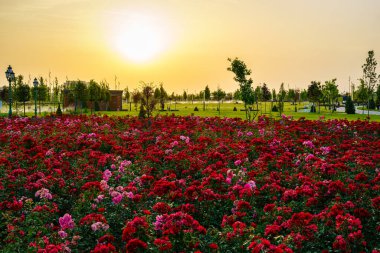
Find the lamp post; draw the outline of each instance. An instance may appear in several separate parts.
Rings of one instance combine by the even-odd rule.
[[[38,81],[36,77],[33,82],[34,88],[34,93],[35,109],[35,116],[37,119],[37,98],[38,92],[37,94],[38,85]]]
[[[9,110],[8,117],[11,118],[12,116],[12,91],[11,82],[15,80],[15,73],[13,71],[11,66],[9,64],[7,71],[4,73],[6,73],[6,77],[9,83]]]

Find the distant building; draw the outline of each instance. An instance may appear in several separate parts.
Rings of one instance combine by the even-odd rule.
[[[122,97],[123,91],[121,90],[111,90],[109,91],[110,93],[109,110],[112,111],[121,111],[122,109]]]

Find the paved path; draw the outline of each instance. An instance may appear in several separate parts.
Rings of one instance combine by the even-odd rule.
[[[368,114],[367,110],[358,109],[358,107],[354,107],[356,108],[356,114],[366,114],[364,115]],[[369,111],[369,114],[372,115],[380,115],[380,111]],[[337,112],[345,112],[345,107],[339,107],[338,109],[337,107]]]

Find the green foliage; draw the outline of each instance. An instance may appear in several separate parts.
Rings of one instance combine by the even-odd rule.
[[[364,80],[362,79],[360,79],[360,84],[357,91],[355,93],[355,98],[358,102],[365,103],[363,102],[367,101],[368,95],[368,87],[366,85]]]
[[[345,112],[348,114],[355,114],[355,107],[353,102],[350,96],[348,96],[346,102],[345,108]]]
[[[331,111],[333,111],[333,107],[331,105],[336,101],[339,96],[338,84],[337,86],[336,83],[336,79],[333,79],[329,81],[325,81],[325,83],[322,88],[322,94],[325,101],[327,101],[331,109]]]
[[[319,102],[321,99],[322,98],[322,94],[320,82],[314,81],[312,81],[308,88],[307,95],[308,93],[308,99],[312,102]]]
[[[137,110],[138,103],[140,102],[142,94],[136,89],[132,92],[132,100],[135,106],[135,110]]]
[[[377,63],[376,59],[374,57],[374,51],[372,50],[368,52],[368,56],[366,59],[366,63],[362,65],[363,72],[365,81],[367,84],[368,89],[370,94],[372,94],[375,84],[377,83],[378,77],[376,73],[376,69]]]
[[[230,58],[228,58],[228,62],[229,61],[231,65],[226,69],[231,72],[235,73],[234,80],[239,83],[241,94],[242,101],[243,101],[245,106],[246,112],[246,119],[250,121],[252,117],[252,116],[249,109],[248,111],[248,105],[252,105],[255,101],[254,92],[252,88],[252,84],[253,82],[251,78],[246,78],[251,74],[251,70],[247,68],[246,64],[243,61],[236,58],[233,60]]]
[[[280,89],[278,95],[277,94],[278,106],[278,110],[280,114],[281,116],[284,109],[284,100],[286,96],[286,92],[284,88],[284,83],[281,83]]]
[[[277,100],[277,96],[276,91],[275,89],[272,89],[272,98],[275,102]]]
[[[167,100],[168,96],[168,95],[164,88],[162,83],[161,82],[159,91],[160,93],[159,100],[161,108],[161,110],[164,110],[165,108],[165,101]]]
[[[369,101],[368,105],[368,109],[373,110],[376,108],[375,102],[374,99],[371,98]]]
[[[204,91],[204,95],[206,100],[210,100],[211,96],[211,92],[207,84]]]
[[[143,118],[147,117],[151,117],[157,101],[154,96],[154,88],[153,83],[149,83],[141,82],[142,86],[141,96],[140,101],[141,102],[140,111],[139,117]]]
[[[236,100],[241,100],[242,99],[242,95],[240,89],[237,89],[233,94],[233,99]]]
[[[2,102],[7,102],[8,104],[9,98],[9,87],[7,86],[3,86],[1,90],[0,91],[0,100],[4,101]]]
[[[219,101],[223,99],[224,97],[225,99],[226,93],[227,92],[225,92],[219,87],[218,86],[217,90],[212,93],[215,100]]]

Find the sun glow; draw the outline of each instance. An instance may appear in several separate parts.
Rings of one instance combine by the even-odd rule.
[[[138,63],[146,62],[156,58],[168,48],[169,44],[169,34],[163,21],[149,15],[145,15],[138,13],[140,14],[130,14],[118,16],[114,18],[111,38],[113,46],[116,50],[129,60]]]

